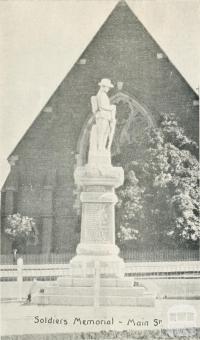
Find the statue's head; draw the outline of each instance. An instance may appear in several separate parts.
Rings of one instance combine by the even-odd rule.
[[[98,83],[99,86],[106,92],[107,92],[112,88],[115,86],[112,84],[110,79],[105,78],[101,80],[102,81]]]

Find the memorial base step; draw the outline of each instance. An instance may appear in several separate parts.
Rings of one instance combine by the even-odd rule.
[[[66,276],[58,278],[57,282],[57,286],[70,287],[94,287],[94,278],[92,277],[84,277],[80,278],[69,276]],[[100,287],[133,287],[134,283],[134,279],[126,278],[100,278]]]
[[[87,296],[94,296],[95,292],[95,288],[93,287],[58,287],[55,289],[56,288],[52,286],[45,288],[45,295],[61,295],[78,296],[82,294],[82,295]],[[101,287],[99,290],[99,295],[102,296],[140,296],[145,293],[145,288],[143,287]]]
[[[35,295],[33,301],[34,304],[43,305],[57,305],[78,306],[94,306],[95,304],[94,296],[74,295],[48,295],[42,294],[44,295]],[[126,306],[149,307],[154,307],[154,299],[152,295],[146,294],[146,295],[135,297],[137,296],[100,296],[98,302],[99,300],[99,306]]]
[[[121,278],[100,278],[99,283],[94,281],[94,278],[84,278],[64,277],[60,277],[56,283],[45,286],[42,290],[41,287],[32,297],[32,303],[42,305],[57,305],[80,306],[93,306],[97,304],[100,306],[129,306],[154,307],[155,299],[153,295],[149,294],[145,288],[141,286],[134,286],[134,280],[127,278],[119,279]]]

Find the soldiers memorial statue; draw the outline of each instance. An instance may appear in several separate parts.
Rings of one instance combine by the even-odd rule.
[[[116,126],[116,106],[111,104],[107,93],[113,86],[111,80],[107,79],[102,79],[99,84],[100,88],[96,96],[91,96],[91,101],[93,120],[91,127],[88,145],[88,157],[86,163],[76,168],[74,174],[75,183],[80,188],[81,214],[81,229],[80,242],[77,247],[76,251],[76,255],[70,262],[70,273],[58,278],[56,285],[48,286],[41,292],[34,295],[32,302],[38,304],[93,305],[98,296],[98,305],[139,306],[154,306],[154,297],[146,291],[144,287],[134,286],[134,279],[125,277],[125,264],[123,259],[119,255],[119,249],[115,243],[115,205],[117,201],[117,197],[115,193],[115,189],[123,184],[124,178],[124,172],[122,167],[113,167],[111,161],[111,148]],[[98,293],[95,288],[98,281]]]

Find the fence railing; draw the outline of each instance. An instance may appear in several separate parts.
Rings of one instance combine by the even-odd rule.
[[[200,261],[179,261],[175,262],[166,262],[164,266],[161,262],[140,262],[134,263],[130,262],[125,264],[125,276],[145,277],[156,276],[156,275],[168,277],[177,276],[192,277],[200,277]],[[54,280],[61,276],[70,275],[70,264],[22,264],[23,272],[23,281],[31,281],[35,278],[42,280]],[[19,265],[0,265],[0,281],[17,281],[18,271]]]
[[[163,263],[159,262],[143,262],[131,263],[133,262],[126,263],[125,271],[127,276],[144,277],[156,276],[169,278],[172,277],[200,277],[200,261],[172,261],[170,262],[165,262],[164,266]]]
[[[200,249],[189,250],[187,249],[172,249],[154,250],[140,251],[132,249],[125,249],[127,250],[122,250],[120,253],[121,257],[124,258],[125,262],[157,262],[166,261],[164,262],[171,261],[196,261],[200,260]]]
[[[140,251],[132,249],[127,249],[120,252],[120,256],[127,262],[157,262],[166,261],[164,262],[171,261],[200,261],[200,253],[199,249],[191,250],[176,249],[174,250],[154,250]],[[49,254],[22,254],[24,264],[64,264],[69,262],[76,253],[63,253],[59,254],[55,253],[51,253]],[[14,259],[12,254],[8,254],[4,255],[0,255],[0,264],[11,264],[15,263],[15,259]]]
[[[23,264],[23,259],[19,258],[16,265],[5,264],[0,266],[0,279],[1,297],[3,300],[12,299],[16,299],[17,296],[19,300],[26,297],[33,281],[37,281],[41,288],[45,285],[45,281],[51,282],[51,286],[55,284],[58,277],[67,276],[71,274],[70,264]],[[200,298],[200,287],[199,283],[200,277],[200,261],[179,261],[166,262],[163,266],[163,262],[130,262],[125,264],[125,275],[133,278],[133,280],[148,280],[148,286],[150,285],[149,280],[153,282],[151,289],[155,289],[154,285],[156,280],[158,279],[163,281],[172,281],[167,279],[175,279],[170,287],[174,286],[174,289],[177,290],[176,295],[179,290],[189,289],[191,297],[196,297]],[[99,287],[99,281],[101,269],[100,265],[96,263],[94,274],[96,277],[94,288],[98,297]],[[181,278],[186,279],[192,279],[192,281],[185,280],[190,283],[183,289],[181,288],[182,284],[177,285],[176,280]],[[169,289],[168,284],[164,282],[164,286],[169,291],[169,295],[172,294],[172,288]],[[96,307],[98,304],[98,299],[94,301]],[[163,287],[162,283],[161,288]]]
[[[23,264],[23,280],[26,281],[32,281],[34,277],[35,278],[43,280],[54,280],[61,276],[65,276],[65,275],[69,274],[70,269],[69,264],[37,264],[39,265],[33,264]],[[16,264],[17,265],[1,265],[0,268],[0,281],[15,281],[17,280],[18,272],[18,267],[20,267]]]

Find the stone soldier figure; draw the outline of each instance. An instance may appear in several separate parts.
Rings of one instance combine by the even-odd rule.
[[[96,96],[91,97],[92,109],[93,113],[95,116],[95,121],[96,123],[91,132],[90,146],[94,151],[101,152],[106,150],[110,151],[114,135],[115,128],[116,122],[115,116],[116,112],[116,106],[110,104],[110,100],[107,94],[110,89],[114,87],[110,79],[102,79],[99,84],[100,88]]]

